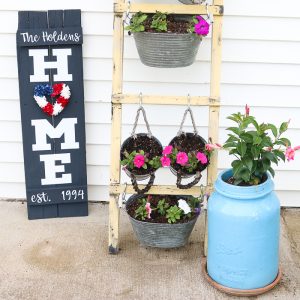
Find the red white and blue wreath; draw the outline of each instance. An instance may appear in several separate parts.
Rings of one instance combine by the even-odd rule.
[[[35,86],[34,91],[34,98],[37,103],[42,110],[46,113],[51,116],[57,116],[67,105],[69,103],[71,94],[69,86],[63,83],[57,83],[52,86],[48,84],[40,84]],[[57,97],[56,102],[53,104],[47,101],[47,96],[49,96],[53,98]]]

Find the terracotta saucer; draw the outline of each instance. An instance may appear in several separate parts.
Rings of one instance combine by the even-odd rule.
[[[265,293],[269,291],[277,285],[280,281],[282,277],[282,271],[280,266],[279,268],[278,274],[277,276],[273,282],[266,286],[261,288],[244,290],[245,289],[240,289],[230,288],[222,285],[213,280],[209,275],[207,271],[207,261],[206,257],[202,257],[201,262],[202,267],[202,271],[207,281],[214,287],[222,292],[223,292],[230,295],[239,296],[256,296]]]

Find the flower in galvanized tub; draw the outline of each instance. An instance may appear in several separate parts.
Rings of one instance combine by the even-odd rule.
[[[210,25],[202,16],[198,15],[193,16],[187,15],[178,15],[162,13],[157,11],[155,14],[147,14],[140,12],[133,15],[128,26],[124,29],[129,30],[129,34],[133,33],[139,55],[142,62],[147,66],[169,68],[189,66],[194,62],[202,37],[207,35],[209,32]]]

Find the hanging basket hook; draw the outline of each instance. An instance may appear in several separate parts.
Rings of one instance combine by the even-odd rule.
[[[142,92],[140,92],[139,97],[139,106],[142,107]]]

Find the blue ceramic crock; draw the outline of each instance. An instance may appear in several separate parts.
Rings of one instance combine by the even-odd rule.
[[[247,187],[234,186],[225,182],[228,178],[232,176],[232,170],[226,170],[219,175],[215,185],[215,190],[212,194],[208,202],[208,242],[207,269],[209,274],[212,279],[224,286],[237,289],[254,289],[263,287],[273,282],[277,276],[279,265],[279,241],[280,219],[280,203],[274,191],[274,183],[269,173],[268,180],[259,185]]]

